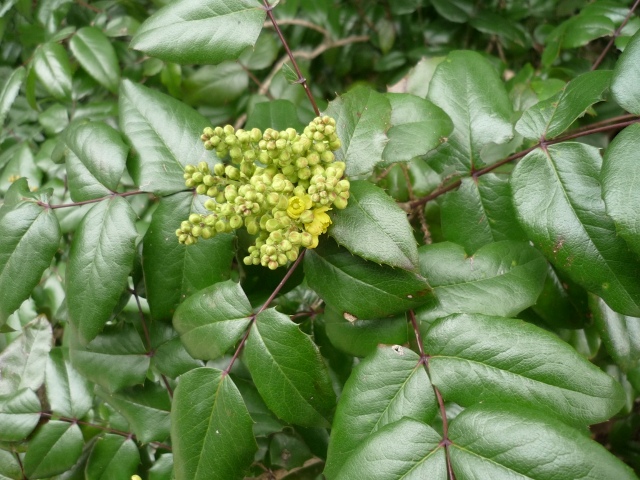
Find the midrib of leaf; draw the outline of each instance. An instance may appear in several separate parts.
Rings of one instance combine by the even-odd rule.
[[[506,276],[512,273],[518,269],[524,267],[530,263],[536,261],[536,259],[532,259],[524,263],[519,264],[502,274],[496,274],[489,277],[460,282],[458,283],[449,283],[436,286],[431,288],[435,291],[440,288],[469,285],[475,284],[479,284],[483,282],[491,282]],[[463,261],[463,264],[466,264],[466,261]],[[471,260],[474,257],[469,257]]]
[[[26,388],[21,384],[25,376],[25,373],[30,365],[30,361],[33,357],[33,352],[34,348],[37,344],[40,333],[44,333],[46,335],[48,332],[39,329],[35,330],[38,333],[34,336],[33,341],[25,362],[20,377],[20,383],[17,389]]]
[[[39,459],[39,461],[34,469],[35,471],[42,463],[46,462],[45,461],[51,454],[56,445],[62,440],[72,427],[75,424],[69,423],[64,432],[63,434],[58,437],[54,444],[50,446],[50,447],[47,451],[44,456]]]
[[[417,468],[425,462],[432,456],[436,454],[440,449],[444,448],[443,446],[439,445],[437,447],[431,450],[430,451],[426,456],[424,456],[414,463],[414,465],[404,474],[400,477],[398,477],[400,480],[406,478]],[[413,478],[415,477],[410,477]]]
[[[476,457],[484,460],[500,467],[503,469],[518,475],[524,480],[536,480],[535,478],[527,476],[508,467],[490,458],[483,456],[471,451],[466,448],[461,446],[456,443],[452,443],[452,445],[459,449]]]
[[[208,418],[206,423],[206,427],[207,431],[204,438],[203,438],[199,454],[195,458],[199,459],[198,460],[194,477],[195,479],[199,479],[198,473],[200,469],[201,464],[201,460],[204,454],[204,449],[211,432],[214,429],[209,428],[213,420],[214,412],[216,412],[219,395],[223,383],[225,379],[225,375],[221,373],[218,385],[214,394],[214,401],[212,405],[211,412]]]

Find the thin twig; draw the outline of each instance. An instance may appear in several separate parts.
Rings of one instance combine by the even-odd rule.
[[[310,29],[315,30],[319,32],[326,37],[330,37],[329,31],[325,29],[318,25],[313,23],[306,20],[295,18],[290,18],[288,19],[279,19],[278,22],[279,25],[294,25],[303,26]],[[264,22],[263,28],[273,28],[273,24],[270,22]]]
[[[615,39],[619,36],[621,31],[629,20],[640,3],[640,0],[636,0],[621,24],[615,31],[612,36],[610,40],[599,56],[591,67],[592,71],[598,68],[604,59],[606,55],[613,45],[615,41]]]

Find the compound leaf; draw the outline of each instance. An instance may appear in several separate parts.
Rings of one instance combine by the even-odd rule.
[[[98,439],[95,444],[88,459],[86,469],[86,480],[105,480],[103,479],[131,478],[136,473],[140,460],[140,455],[135,442],[131,439],[120,435],[106,434]]]
[[[30,441],[24,460],[24,473],[29,478],[47,478],[64,472],[73,466],[80,457],[84,443],[82,433],[78,425],[74,423],[59,421],[50,421],[38,429],[38,430]]]
[[[79,29],[71,38],[69,42],[70,49],[84,70],[95,80],[100,84],[112,92],[117,93],[120,80],[120,69],[115,50],[112,44],[102,31],[95,27],[87,26]]]

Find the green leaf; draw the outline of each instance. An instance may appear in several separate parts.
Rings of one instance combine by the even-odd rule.
[[[269,309],[257,315],[244,348],[244,360],[251,374],[257,389],[267,405],[279,418],[297,425],[312,427],[329,427],[335,403],[335,396],[327,367],[323,361],[318,348],[309,337],[285,315],[273,309]]]
[[[474,179],[470,178],[463,178],[461,185],[457,190],[447,193],[443,198],[441,206],[442,231],[445,239],[463,246],[470,255],[484,245],[501,240],[527,240],[526,236],[518,223],[511,199],[511,187],[508,179],[503,176],[490,173]]]
[[[154,353],[152,360],[152,365],[161,373],[171,378],[175,378],[192,369],[202,366],[203,362],[195,359],[188,354],[180,339],[178,332],[172,328],[170,324],[154,321],[149,326],[151,345]]]
[[[472,18],[474,11],[474,6],[472,0],[432,0],[432,3],[438,14],[451,22],[460,23],[467,23],[471,17]]]
[[[66,50],[60,44],[52,42],[41,44],[35,51],[31,62],[31,66],[37,77],[46,90],[54,97],[59,100],[70,100],[71,96],[72,80],[72,74],[68,56]]]
[[[579,431],[538,412],[519,407],[510,407],[503,405],[479,405],[464,410],[450,424],[449,437],[453,444],[450,448],[451,463],[456,478],[485,478],[495,480],[522,478],[541,480],[603,479],[607,478],[624,480],[637,478],[629,467],[625,465],[601,445]]]
[[[367,261],[351,254],[347,250],[340,248],[333,242],[325,241],[316,249],[307,251],[304,261],[304,269],[308,285],[330,305],[339,311],[342,316],[348,314],[349,318],[364,319],[380,318],[400,313],[419,306],[432,299],[431,289],[424,278],[412,272],[397,269]]]
[[[466,407],[480,403],[515,404],[543,410],[549,415],[559,417],[562,421],[577,426],[597,423],[608,419],[618,411],[624,402],[624,394],[619,383],[588,361],[555,335],[523,321],[483,315],[463,315],[454,315],[435,321],[424,336],[425,350],[430,357],[428,365],[431,380],[446,399]]]
[[[170,452],[156,457],[156,460],[153,465],[148,471],[149,476],[149,480],[173,480],[173,456]]]
[[[71,51],[85,71],[95,80],[100,84],[112,92],[117,93],[120,80],[120,69],[115,50],[112,44],[102,31],[95,27],[91,26],[87,26],[79,29],[73,36],[69,42],[69,46]]]
[[[50,264],[52,258],[57,250],[61,236],[60,226],[53,210],[43,208],[34,203],[27,201],[21,201],[11,206],[7,201],[13,195],[20,195],[19,190],[22,186],[26,186],[26,181],[14,183],[7,194],[4,206],[0,210],[0,266],[0,325],[4,324],[8,316],[12,314],[31,293],[40,280],[44,271]]]
[[[410,418],[403,418],[399,421],[387,425],[366,439],[349,458],[343,468],[334,476],[327,475],[328,480],[345,480],[357,478],[377,479],[381,480],[390,478],[444,480],[448,480],[446,464],[445,451],[440,444],[442,438],[432,427]]]
[[[564,32],[562,39],[562,48],[575,48],[583,46],[598,38],[612,34],[615,30],[615,26],[612,20],[602,15],[597,15],[590,14],[575,16],[566,21]]]
[[[150,358],[138,333],[133,326],[120,327],[116,326],[109,326],[91,342],[85,347],[80,344],[73,329],[69,329],[70,335],[69,343],[71,364],[87,379],[102,386],[111,392],[129,386],[143,383],[150,364]]]
[[[640,194],[635,178],[640,174],[640,166],[637,160],[637,154],[640,148],[640,124],[633,124],[618,133],[607,149],[604,156],[601,173],[602,185],[602,194],[605,204],[607,213],[614,221],[617,233],[624,239],[632,250],[640,255]]]
[[[202,211],[202,197],[194,196],[190,191],[161,198],[152,218],[151,223],[144,238],[142,259],[147,297],[152,317],[156,320],[169,320],[180,302],[196,292],[213,284],[229,278],[234,254],[233,244],[234,236],[230,234],[218,234],[214,238],[186,247],[178,242],[175,231],[192,211]]]
[[[135,442],[131,439],[120,435],[106,434],[97,440],[92,450],[87,463],[86,470],[86,480],[112,480],[127,479],[136,473],[140,460],[140,455]]]
[[[169,395],[166,389],[162,388],[159,384],[147,381],[143,386],[134,386],[114,394],[98,388],[97,392],[98,396],[108,403],[128,421],[138,440],[143,443],[148,443],[154,441],[163,441],[170,436],[170,415],[171,403]]]
[[[12,177],[18,177],[28,179],[30,186],[26,188],[28,192],[31,187],[36,188],[40,186],[42,176],[42,172],[35,163],[34,157],[27,142],[23,142],[16,146],[15,150],[11,149],[9,151],[13,153],[4,158],[10,158],[5,168],[0,173],[0,195],[6,191],[9,196],[9,190],[13,184]],[[25,195],[25,197],[34,198],[33,196]],[[41,200],[47,200],[45,197]]]
[[[267,437],[274,433],[282,431],[285,427],[284,423],[278,420],[265,404],[256,388],[250,380],[244,380],[241,378],[235,378],[236,385],[243,398],[249,413],[253,421],[253,432],[256,437]]]
[[[615,312],[608,307],[604,301],[595,295],[589,296],[589,304],[595,324],[606,349],[617,365],[625,372],[635,368],[640,362],[640,318],[626,316]]]
[[[532,106],[525,111],[516,125],[516,130],[526,138],[535,140],[555,138],[568,129],[575,120],[583,115],[590,106],[605,99],[611,79],[611,71],[605,70],[598,70],[581,74],[565,85],[561,91],[551,97]]]
[[[258,2],[250,0],[185,0],[167,5],[149,18],[140,26],[131,42],[130,47],[167,61],[184,64],[216,64],[226,60],[236,60],[244,49],[255,44],[266,17],[266,12]]]
[[[611,85],[611,90],[613,98],[619,105],[629,112],[640,116],[640,86],[637,81],[640,74],[640,30],[633,35],[617,62],[614,69]]]
[[[239,284],[230,280],[225,282],[221,282],[199,291],[186,299],[177,309],[173,319],[174,326],[181,336],[181,340],[191,356],[204,360],[212,360],[220,357],[238,341],[247,328],[251,320],[251,305]]]
[[[238,390],[229,376],[218,370],[207,368],[197,368],[183,375],[174,394],[171,413],[171,432],[174,460],[174,472],[177,479],[207,480],[212,479],[242,479],[245,471],[253,460],[257,447],[252,431],[252,420]]]
[[[383,151],[383,165],[399,162],[406,162],[417,156],[423,155],[440,145],[444,139],[453,131],[453,125],[450,118],[445,114],[443,110],[429,101],[410,94],[400,93],[387,93],[386,96],[391,105],[391,127],[387,133],[389,140]]]
[[[23,461],[24,473],[29,478],[47,478],[64,472],[73,466],[81,455],[84,442],[81,430],[77,424],[59,421],[50,421],[38,430],[30,442]]]
[[[0,450],[0,479],[5,480],[21,480],[23,477],[21,466],[19,462],[17,454],[15,454],[6,450]]]
[[[134,222],[136,217],[135,213],[125,199],[115,196],[95,205],[86,215],[80,225],[72,241],[67,270],[67,304],[70,321],[77,331],[80,340],[84,345],[95,338],[102,330],[115,308],[126,285],[127,279],[133,266],[137,233]]]
[[[30,389],[26,388],[19,391],[13,392],[7,396],[0,396],[0,441],[15,442],[23,440],[31,433],[38,423],[40,419],[41,405],[36,393]]]
[[[584,292],[577,285],[565,279],[561,279],[551,265],[548,265],[546,279],[541,293],[532,309],[549,325],[556,328],[562,328],[575,329],[584,327],[585,321],[584,315],[579,311],[575,296],[572,292]]]
[[[512,43],[522,47],[530,47],[531,41],[528,39],[523,26],[515,21],[505,16],[485,10],[480,12],[468,23],[480,32],[490,35],[495,35],[499,37],[504,41]]]
[[[420,271],[430,284],[438,301],[433,316],[445,316],[451,313],[483,313],[488,315],[513,316],[535,303],[542,290],[547,271],[547,263],[539,252],[525,243],[507,240],[488,244],[481,248],[469,258],[462,247],[447,241],[420,247]]]
[[[103,122],[74,122],[67,128],[65,136],[65,143],[68,149],[67,156],[67,168],[68,182],[71,198],[75,202],[83,201],[102,197],[115,192],[126,166],[126,162],[129,149],[117,131]]]
[[[365,176],[371,173],[373,169],[382,159],[383,152],[388,140],[386,133],[390,126],[391,114],[391,106],[386,96],[364,86],[358,86],[329,103],[325,113],[336,120],[336,132],[342,143],[342,148],[336,152],[336,159],[346,162],[346,173],[350,176]]]
[[[239,63],[248,69],[253,70],[261,70],[270,67],[276,61],[280,45],[275,35],[264,34],[259,36],[255,45],[253,46],[247,47],[239,59]]]
[[[22,328],[22,333],[0,353],[0,363],[2,375],[0,377],[0,396],[9,395],[25,388],[37,391],[45,380],[44,370],[48,355],[51,349],[53,340],[52,328],[46,317],[42,315],[37,317]]]
[[[21,66],[14,70],[6,79],[0,90],[0,126],[4,123],[5,118],[18,94],[21,86],[26,76],[26,72],[25,68]]]
[[[245,129],[259,128],[263,130],[270,128],[280,131],[290,128],[294,128],[298,131],[302,131],[304,126],[298,117],[296,108],[294,104],[288,100],[273,100],[256,104],[247,119]]]
[[[63,348],[57,347],[50,352],[45,371],[45,375],[47,399],[53,413],[63,416],[80,419],[84,417],[93,405],[93,394],[88,382],[71,364],[64,356]]]
[[[393,347],[379,346],[373,354],[362,361],[353,371],[343,390],[332,427],[326,466],[324,473],[329,478],[334,478],[340,472],[344,478],[348,478],[341,470],[354,451],[371,436],[387,425],[402,419],[407,418],[427,423],[431,422],[436,414],[438,407],[432,386],[418,355],[407,348],[397,345]],[[352,478],[370,478],[363,474]]]
[[[494,144],[503,144],[513,137],[511,118],[513,114],[512,106],[504,85],[493,66],[481,54],[470,51],[455,51],[450,53],[444,61],[439,64],[430,83],[428,99],[443,110],[453,121],[454,128],[447,141],[430,154],[430,164],[439,172],[469,173],[483,167],[482,148]]]
[[[247,73],[238,62],[225,62],[214,66],[207,65],[200,68],[184,80],[184,94],[186,102],[196,106],[205,105],[221,106],[226,105],[239,97],[248,90],[249,78]]]
[[[128,168],[134,180],[140,189],[162,195],[178,192],[185,189],[183,175],[184,165],[206,161],[210,163],[218,163],[215,154],[204,149],[200,136],[202,131],[209,123],[207,119],[183,103],[168,96],[125,79],[121,84],[119,105],[120,119],[120,126],[136,153],[129,162]]]
[[[366,181],[356,181],[351,182],[349,202],[344,210],[337,210],[332,216],[333,223],[329,230],[329,234],[340,244],[344,246],[353,253],[367,260],[413,271],[417,270],[418,256],[416,241],[405,212],[380,188]]]
[[[604,299],[611,308],[627,315],[640,316],[640,280],[637,273],[640,266],[634,259],[624,241],[616,235],[613,221],[606,215],[599,182],[601,159],[598,149],[584,144],[566,142],[561,144],[548,146],[546,150],[536,149],[519,162],[512,175],[513,199],[517,214],[523,228],[538,249],[560,270],[566,272],[572,280]]]

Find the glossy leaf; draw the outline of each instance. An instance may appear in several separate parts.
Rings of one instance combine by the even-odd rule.
[[[25,475],[29,478],[47,478],[64,472],[73,466],[81,455],[84,442],[81,430],[77,424],[59,421],[49,421],[39,429],[30,441],[23,463]]]
[[[404,418],[394,423],[388,424],[362,442],[336,476],[326,475],[329,480],[335,479],[344,480],[355,478],[380,479],[399,478],[447,480],[447,468],[444,448],[440,444],[442,438],[432,427],[410,418]]]
[[[445,18],[451,22],[460,23],[465,23],[473,16],[474,8],[473,2],[470,0],[455,0],[451,1],[443,0],[432,0],[433,5],[439,15]]]
[[[615,29],[614,23],[607,16],[590,14],[588,15],[578,15],[569,19],[566,23],[562,38],[562,44],[563,48],[574,48],[586,45],[594,39],[609,35],[613,33]]]
[[[577,143],[563,143],[547,147],[546,151],[537,149],[527,155],[516,167],[512,175],[512,186],[514,203],[518,217],[525,232],[551,263],[577,283],[604,299],[611,308],[624,314],[640,316],[640,280],[637,274],[640,265],[633,258],[625,242],[616,235],[613,221],[606,215],[599,182],[601,158],[597,148]]]
[[[625,372],[635,368],[640,362],[640,318],[627,316],[615,312],[608,307],[604,301],[592,294],[589,298],[590,309],[593,314],[594,322],[606,349],[617,365]]]
[[[199,211],[202,197],[195,196],[189,191],[168,196],[161,199],[154,213],[149,227],[143,241],[143,253],[142,258],[147,298],[152,317],[157,320],[167,320],[172,317],[179,303],[196,292],[213,284],[229,278],[234,251],[232,245],[235,237],[230,234],[218,234],[214,238],[186,247],[178,242],[175,231],[183,220],[187,219],[192,211]]]
[[[604,100],[608,92],[611,76],[611,71],[603,70],[598,70],[581,74],[565,85],[561,91],[551,97],[532,106],[525,111],[516,125],[516,130],[526,138],[537,140],[554,138],[568,129],[575,120],[583,115],[588,108],[595,103]]]
[[[601,173],[602,185],[602,195],[605,202],[606,212],[614,221],[617,233],[624,239],[632,250],[640,256],[640,194],[635,180],[640,173],[640,166],[637,160],[637,154],[640,148],[640,124],[635,124],[625,128],[622,132],[618,133],[605,152]]]
[[[324,300],[343,315],[348,314],[350,318],[362,319],[381,318],[403,312],[409,309],[418,307],[433,298],[429,286],[424,278],[412,272],[397,269],[367,261],[351,254],[347,250],[340,248],[333,242],[325,242],[315,249],[307,251],[304,261],[304,269],[308,285]]]
[[[117,92],[120,80],[120,69],[115,50],[112,44],[102,31],[95,27],[91,26],[87,26],[79,29],[71,38],[69,45],[71,51],[85,71],[95,80],[104,87],[113,92]]]
[[[203,366],[203,362],[195,359],[188,354],[182,342],[178,333],[170,324],[154,321],[148,326],[150,333],[151,347],[155,353],[152,359],[152,366],[156,368],[159,372],[171,378],[175,378],[192,369]]]
[[[21,86],[26,76],[25,68],[21,66],[14,70],[6,79],[0,90],[0,126],[4,123],[5,118],[16,98],[19,92]]]
[[[252,421],[241,396],[231,379],[221,371],[207,368],[199,368],[191,371],[181,377],[173,398],[171,414],[171,433],[174,461],[174,472],[177,479],[207,480],[212,479],[242,479],[244,472],[252,462],[257,447],[252,431]]]
[[[513,316],[535,303],[542,289],[547,272],[547,263],[539,252],[525,243],[511,241],[507,240],[488,244],[478,250],[473,256],[469,257],[461,246],[448,242],[444,242],[422,246],[420,250],[420,272],[428,280],[438,301],[435,307],[438,316],[445,316],[451,313],[483,313],[488,315]]]
[[[46,90],[55,98],[61,100],[69,100],[71,96],[72,78],[72,74],[68,56],[63,46],[57,43],[51,42],[47,42],[38,47],[34,52],[31,65],[34,72],[38,79]]]
[[[44,369],[53,341],[53,335],[51,326],[45,316],[39,316],[23,327],[22,334],[7,346],[0,354],[0,366],[2,374],[0,378],[0,396],[12,394],[25,388],[29,388],[34,391],[38,390],[44,381]]]
[[[113,128],[102,122],[81,123],[77,122],[70,125],[65,134],[65,143],[69,151],[67,155],[67,171],[69,188],[72,200],[76,202],[99,198],[115,192],[124,171],[129,150],[118,133]]]
[[[611,88],[613,99],[622,107],[631,113],[640,115],[640,86],[636,80],[640,74],[640,31],[635,33],[617,62],[613,74]]]
[[[96,204],[86,215],[80,225],[72,241],[67,276],[67,304],[70,320],[77,332],[81,342],[86,345],[99,334],[110,317],[120,298],[133,265],[137,232],[134,224],[136,215],[123,197],[113,197]]]
[[[489,478],[497,480],[519,478],[528,478],[538,480],[558,480],[615,478],[620,480],[637,478],[630,469],[602,446],[581,432],[538,412],[519,407],[509,407],[502,405],[478,405],[465,410],[450,423],[449,436],[453,444],[450,448],[451,463],[456,478]]]
[[[14,392],[6,396],[0,396],[0,441],[13,442],[24,440],[31,433],[38,423],[40,419],[41,406],[40,401],[33,390],[27,388]]]
[[[551,265],[548,265],[547,276],[541,293],[532,309],[550,326],[555,327],[574,329],[583,327],[586,320],[578,308],[579,303],[575,299],[576,293],[582,291],[580,287],[565,279],[561,279]]]
[[[300,132],[304,130],[304,126],[298,117],[296,108],[294,104],[288,100],[273,100],[275,101],[261,102],[256,104],[247,119],[245,129],[259,128],[264,131],[268,128],[272,128],[279,131],[285,130],[288,128],[293,128]]]
[[[10,206],[6,200],[4,205],[0,210],[0,266],[0,325],[4,324],[8,316],[12,314],[30,294],[33,289],[39,282],[44,271],[50,264],[52,258],[57,250],[61,236],[60,226],[53,210],[43,208],[32,202],[21,202]],[[20,195],[20,188],[27,185],[25,180],[15,182],[5,198],[9,199],[12,194]],[[24,268],[25,264],[29,264],[29,268]]]
[[[80,344],[75,334],[70,335],[70,359],[73,366],[87,379],[102,386],[111,392],[129,386],[143,383],[150,364],[150,359],[138,333],[133,327],[120,328],[116,327],[107,327],[103,333],[99,335],[85,347]]]
[[[130,47],[167,61],[184,64],[203,63],[217,64],[225,60],[236,60],[246,47],[254,45],[262,28],[266,15],[264,8],[257,2],[249,0],[207,0],[203,2],[195,0],[187,0],[167,5],[149,18],[139,27],[131,43]]]
[[[336,152],[336,159],[346,162],[346,173],[350,176],[365,176],[371,173],[375,165],[381,161],[384,149],[388,141],[386,133],[390,126],[391,116],[391,105],[385,96],[367,87],[360,86],[338,97],[330,103],[325,113],[336,120],[336,132],[342,143],[342,148]]]
[[[386,96],[391,105],[391,127],[387,133],[389,140],[384,149],[383,154],[384,165],[399,162],[406,162],[417,156],[423,155],[440,145],[453,129],[453,125],[450,119],[441,108],[429,101],[413,95],[397,93],[387,93]]]
[[[449,193],[443,197],[441,208],[442,229],[445,239],[463,246],[468,254],[472,254],[482,246],[494,242],[504,240],[518,240],[523,241],[527,239],[517,220],[511,199],[511,189],[508,179],[503,176],[492,174],[486,174],[476,179],[464,178],[459,188]]]
[[[228,61],[214,66],[210,65],[206,65],[198,69],[189,76],[185,78],[183,87],[185,99],[189,104],[197,106],[202,105],[224,106],[240,97],[248,89],[249,79],[247,72],[239,63]]]
[[[438,66],[430,83],[428,99],[443,110],[452,120],[454,128],[447,141],[430,154],[430,164],[439,172],[468,173],[483,166],[482,148],[492,144],[502,144],[513,138],[513,128],[511,123],[512,107],[505,88],[493,66],[478,53],[470,51],[453,51]]]
[[[125,79],[121,84],[119,104],[120,126],[136,153],[127,166],[135,182],[141,190],[163,195],[184,190],[183,167],[187,164],[197,164],[201,161],[206,161],[212,164],[217,162],[215,155],[212,151],[206,151],[200,139],[201,131],[210,124],[204,117],[183,103],[168,96]]]
[[[0,479],[5,480],[21,480],[23,476],[21,465],[19,462],[19,457],[14,452],[10,452],[6,450],[0,450]]]
[[[221,356],[238,341],[246,330],[251,320],[251,305],[239,284],[230,280],[225,282],[221,282],[199,291],[186,299],[177,309],[173,319],[174,326],[181,336],[181,340],[191,356],[204,360],[211,360]]]
[[[428,424],[434,417],[438,408],[434,392],[424,367],[418,355],[409,349],[397,345],[393,347],[379,346],[373,354],[362,361],[353,371],[342,392],[332,428],[325,472],[326,478],[334,478],[340,473],[350,457],[361,444],[385,426],[407,417]]]
[[[428,365],[431,380],[447,400],[466,406],[483,403],[515,404],[539,409],[568,423],[576,426],[597,423],[609,418],[619,410],[624,401],[622,388],[614,379],[586,360],[555,335],[523,321],[476,314],[472,315],[454,315],[435,321],[424,336],[425,351],[431,356]]]
[[[51,351],[46,365],[45,375],[47,399],[53,413],[63,416],[80,419],[84,417],[93,405],[93,393],[88,382],[70,363],[65,357],[62,348],[56,347]]]
[[[367,260],[413,271],[417,270],[418,256],[416,241],[406,215],[382,189],[366,181],[352,181],[350,189],[350,197],[346,208],[342,210],[336,210],[332,217],[333,222],[328,233],[339,243],[355,254]]]
[[[243,356],[257,389],[267,405],[278,417],[288,422],[307,427],[329,427],[335,403],[335,394],[332,387],[328,369],[323,361],[317,346],[287,316],[271,308],[257,315],[246,343]]]
[[[140,460],[140,455],[136,444],[133,440],[123,436],[111,434],[106,434],[97,440],[92,450],[87,463],[86,470],[86,480],[111,480],[131,478],[132,475],[136,473]]]

